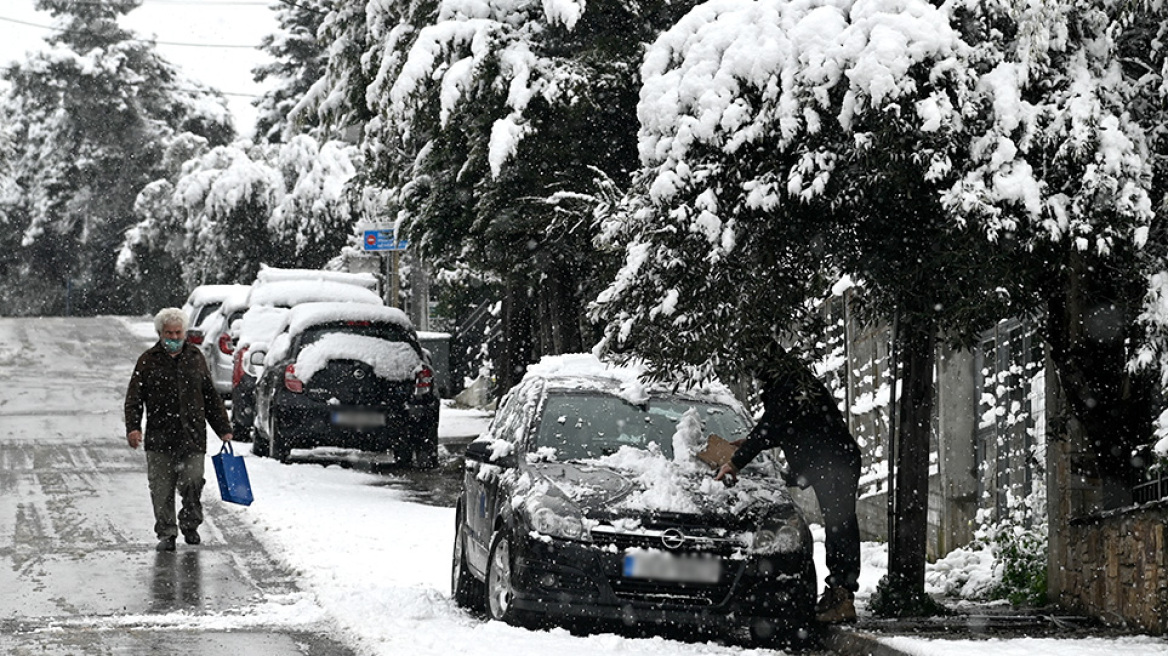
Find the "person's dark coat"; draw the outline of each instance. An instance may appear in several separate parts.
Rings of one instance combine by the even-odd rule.
[[[773,377],[764,381],[761,396],[765,412],[746,440],[737,450],[730,462],[740,470],[763,450],[776,447],[782,450],[788,465],[788,480],[793,483],[797,480],[801,488],[838,475],[838,470],[859,472],[861,456],[859,447],[850,433],[833,397],[823,383],[812,376],[797,376]]]
[[[216,391],[205,358],[196,347],[186,342],[177,356],[168,355],[160,341],[139,357],[129,383],[124,408],[127,433],[140,430],[144,413],[146,417],[145,450],[170,453],[179,456],[206,452],[206,423],[220,436],[231,432],[232,428],[223,400]]]

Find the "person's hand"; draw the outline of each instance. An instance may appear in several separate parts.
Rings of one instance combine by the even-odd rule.
[[[729,442],[730,445],[737,447],[741,446],[746,442],[746,438],[740,438]]]
[[[714,480],[726,482],[727,484],[731,484],[736,479],[739,470],[731,463],[726,463],[721,466],[714,476]]]
[[[222,435],[220,439],[224,442],[227,442],[232,441],[233,437],[233,433],[227,433]]]
[[[141,443],[143,438],[141,430],[135,430],[127,434],[127,444],[133,449],[137,449]]]

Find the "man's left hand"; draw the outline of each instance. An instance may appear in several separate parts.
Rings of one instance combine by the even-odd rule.
[[[221,436],[221,440],[225,442],[227,442],[232,441],[233,437],[233,433],[228,433]]]

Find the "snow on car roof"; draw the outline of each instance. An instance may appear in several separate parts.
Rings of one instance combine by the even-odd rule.
[[[390,380],[414,379],[415,370],[421,363],[419,356],[410,345],[402,342],[393,342],[369,336],[340,333],[331,333],[304,347],[297,357],[295,368],[296,376],[307,383],[314,374],[325,368],[330,360],[357,360],[369,364],[377,377]]]
[[[253,286],[248,298],[248,307],[265,306],[274,306],[291,307],[302,303],[328,301],[342,301],[382,305],[382,300],[376,293],[364,287],[327,280],[284,280]]]
[[[214,284],[210,285],[201,285],[194,288],[190,293],[186,302],[188,305],[197,306],[205,305],[210,302],[221,302],[232,296],[241,292],[245,295],[250,287],[249,285],[233,284]]]
[[[308,328],[317,325],[342,321],[369,321],[379,323],[391,323],[412,331],[414,327],[404,312],[396,308],[374,305],[338,302],[313,302],[294,306],[285,319],[289,334],[296,335]]]
[[[646,382],[643,378],[648,368],[642,363],[618,364],[602,361],[592,354],[580,353],[544,357],[539,363],[529,365],[525,378],[539,377],[560,388],[585,390],[591,389],[611,392],[614,387],[618,389],[618,394],[627,401],[636,405],[645,403],[652,394],[675,394],[738,407],[739,402],[726,385],[715,381],[707,382],[697,386],[676,386],[671,382]]]
[[[239,335],[237,343],[237,348],[249,347],[253,345],[265,344],[281,330],[285,318],[290,311],[286,308],[267,306],[256,306],[248,310],[239,322]]]
[[[376,290],[378,281],[372,273],[361,273],[305,269],[290,269],[270,267],[262,264],[256,279],[257,283],[263,284],[280,281],[299,280],[316,280],[336,282],[361,286],[371,290]]]

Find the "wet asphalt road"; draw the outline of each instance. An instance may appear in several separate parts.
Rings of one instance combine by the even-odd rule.
[[[188,654],[345,655],[354,653],[331,636],[332,626],[298,588],[291,574],[274,565],[261,546],[217,498],[211,465],[207,464],[208,485],[203,496],[207,520],[202,529],[204,544],[194,548],[180,542],[177,553],[156,553],[143,453],[125,446],[121,410],[124,388],[136,357],[148,346],[148,339],[131,334],[124,322],[116,318],[0,319],[0,654],[84,655]]]

